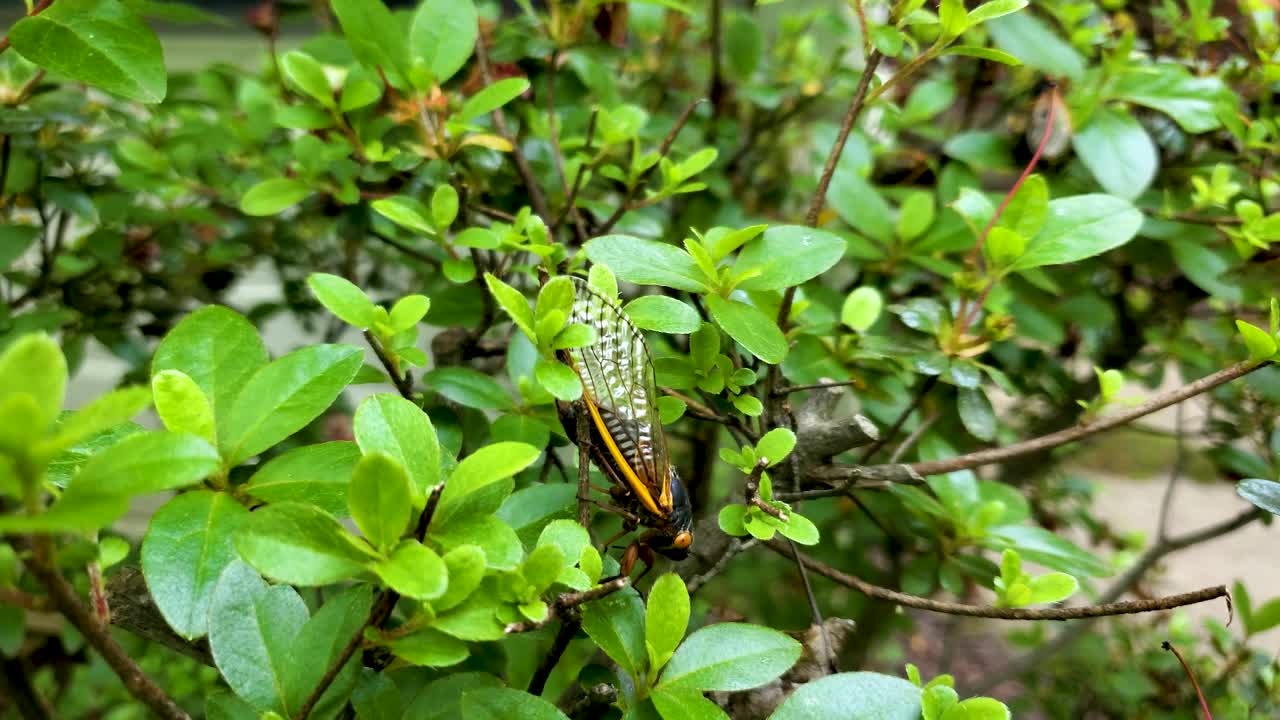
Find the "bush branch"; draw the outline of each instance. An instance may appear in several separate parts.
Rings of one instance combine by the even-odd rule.
[[[607,596],[627,586],[629,580],[625,577],[619,577],[584,591],[578,591],[560,594],[549,606],[545,617],[537,621],[524,621],[508,624],[505,629],[505,634],[514,634],[534,631],[542,628],[557,618],[576,621],[575,613],[581,605]]]
[[[598,236],[608,233],[616,224],[626,212],[632,209],[632,202],[636,194],[659,165],[662,158],[666,157],[681,130],[688,122],[697,106],[704,102],[701,97],[691,102],[679,115],[660,146],[658,161],[645,170],[627,190],[621,202],[611,215],[596,229],[594,234]]]
[[[794,556],[807,567],[839,584],[855,590],[871,598],[886,601],[900,606],[945,614],[1004,620],[1060,621],[1166,610],[1229,596],[1226,587],[1221,585],[1201,589],[1196,591],[1146,600],[1115,602],[1094,605],[1056,608],[1006,608],[965,604],[934,600],[884,588],[838,570],[798,553]],[[784,557],[793,557],[785,544],[775,540],[762,543]]]
[[[1121,413],[1012,445],[983,450],[943,460],[920,462],[908,466],[913,472],[925,476],[945,473],[1003,462],[1020,456],[1052,449],[1128,423],[1134,420],[1201,394],[1246,375],[1272,363],[1248,360],[1240,362],[1174,390],[1154,397],[1143,404]]]
[[[500,136],[510,143],[513,162],[525,185],[533,209],[549,227],[553,220],[545,195],[527,160],[521,151],[517,139],[507,125],[504,113],[501,108],[495,108],[492,112],[495,128]],[[486,87],[492,85],[493,81],[489,63],[485,41],[482,39],[476,43],[475,55]]]

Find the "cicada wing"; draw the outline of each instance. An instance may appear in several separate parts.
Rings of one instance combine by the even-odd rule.
[[[593,418],[620,466],[630,469],[632,490],[649,510],[665,518],[671,511],[670,466],[656,401],[657,395],[653,362],[644,338],[617,303],[604,297],[579,278],[575,278],[575,299],[569,322],[586,324],[595,330],[596,340],[591,345],[570,350],[569,355],[584,385],[584,399],[593,410]]]

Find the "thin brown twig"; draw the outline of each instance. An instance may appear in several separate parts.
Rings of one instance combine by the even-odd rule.
[[[578,165],[573,182],[569,188],[564,205],[551,227],[553,233],[572,213],[576,225],[582,225],[582,219],[575,206],[576,199],[584,180],[588,163],[584,161]],[[598,118],[598,108],[593,107],[588,121],[585,144],[583,150],[589,153],[592,146]]]
[[[571,618],[563,621],[546,656],[536,669],[527,688],[528,693],[535,696],[541,696],[551,674],[581,626],[581,620],[577,618]]]
[[[770,464],[770,459],[761,457],[753,466],[744,486],[744,494],[747,504],[754,506],[782,522],[788,522],[789,518],[786,513],[761,499],[759,495],[759,490],[761,478],[764,471]]]
[[[1168,539],[1168,522],[1172,505],[1172,501],[1176,487],[1182,475],[1185,459],[1185,448],[1183,428],[1184,414],[1184,405],[1180,403],[1176,406],[1175,421],[1175,452],[1174,461],[1171,467],[1162,498],[1159,512],[1156,536],[1159,543]]]
[[[1162,649],[1172,652],[1179,662],[1190,680],[1199,701],[1202,712],[1207,720],[1213,720],[1208,704],[1196,678],[1191,668],[1182,655],[1168,640],[1164,640],[1161,645]]]
[[[543,219],[544,223],[549,223],[552,217],[542,188],[523,154],[513,133],[508,128],[503,110],[496,107],[492,113],[495,129],[512,147],[512,158],[517,170],[525,184],[533,211]],[[475,55],[486,87],[493,83],[485,42],[482,38],[476,45]]]
[[[52,543],[49,536],[35,535],[27,541],[32,553],[25,562],[26,566],[47,591],[50,603],[78,630],[88,644],[100,654],[131,695],[146,706],[157,716],[166,720],[190,720],[189,716],[157,685],[153,682],[111,636],[109,631],[80,600],[75,591],[54,564]]]
[[[774,392],[775,395],[785,395],[801,391],[816,390],[858,385],[866,382],[861,379],[848,379],[850,380],[821,382],[801,385],[791,385],[778,388]]]
[[[920,384],[908,405],[901,411],[890,428],[886,431],[865,450],[860,458],[860,462],[865,464],[882,448],[891,442],[901,428],[920,404],[931,389],[935,386],[939,379],[939,375],[929,375]]]
[[[363,333],[366,340],[384,367],[401,396],[408,400],[413,401],[413,392],[412,383],[399,371],[399,363],[387,353],[375,336],[367,330]]]
[[[515,634],[533,631],[544,627],[555,618],[564,618],[569,613],[584,604],[604,597],[620,590],[628,585],[628,577],[619,577],[587,590],[561,594],[549,604],[547,614],[542,620],[534,621],[524,621],[508,624],[504,630],[506,634]]]
[[[1011,445],[982,450],[942,460],[919,462],[906,467],[922,476],[939,474],[1003,462],[1013,458],[1054,448],[1128,423],[1136,419],[1209,391],[1271,364],[1268,360],[1261,362],[1246,360],[1155,397],[1140,405],[1118,414]]]
[[[1126,601],[1095,605],[1054,608],[1009,608],[973,605],[935,600],[888,589],[872,584],[796,552],[793,556],[809,568],[841,585],[851,588],[871,598],[882,600],[904,607],[946,614],[1005,620],[1060,621],[1166,610],[1228,596],[1227,588],[1222,585],[1204,588],[1196,591],[1146,600]],[[784,557],[792,557],[785,544],[773,540],[762,543]]]
[[[898,446],[891,455],[888,461],[890,464],[897,463],[941,417],[941,412],[934,412],[924,419]]]
[[[754,538],[749,538],[745,540],[734,538],[729,545],[711,567],[701,574],[693,576],[686,581],[686,586],[690,596],[712,579],[722,573],[732,559],[742,552],[755,546],[759,541]]]
[[[419,250],[396,239],[375,230],[370,229],[368,234],[383,243],[412,258],[437,268],[441,266],[441,261]]]
[[[615,210],[595,231],[596,236],[608,233],[627,211],[632,209],[631,205],[636,193],[645,183],[658,166],[662,158],[667,156],[679,133],[688,122],[697,106],[705,101],[701,97],[691,102],[681,113],[664,139],[659,149],[658,161],[645,170],[627,190],[621,202]]]

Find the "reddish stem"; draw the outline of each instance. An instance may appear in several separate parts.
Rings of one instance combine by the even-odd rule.
[[[1162,648],[1173,653],[1182,666],[1189,679],[1190,679],[1199,701],[1206,720],[1214,720],[1209,708],[1207,702],[1195,677],[1190,667],[1181,654],[1170,642],[1166,640],[1162,644]]]

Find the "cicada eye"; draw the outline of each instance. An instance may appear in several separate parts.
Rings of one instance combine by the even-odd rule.
[[[692,545],[693,539],[692,533],[688,531],[680,531],[674,538],[672,542],[672,546],[679,549],[686,550]]]

